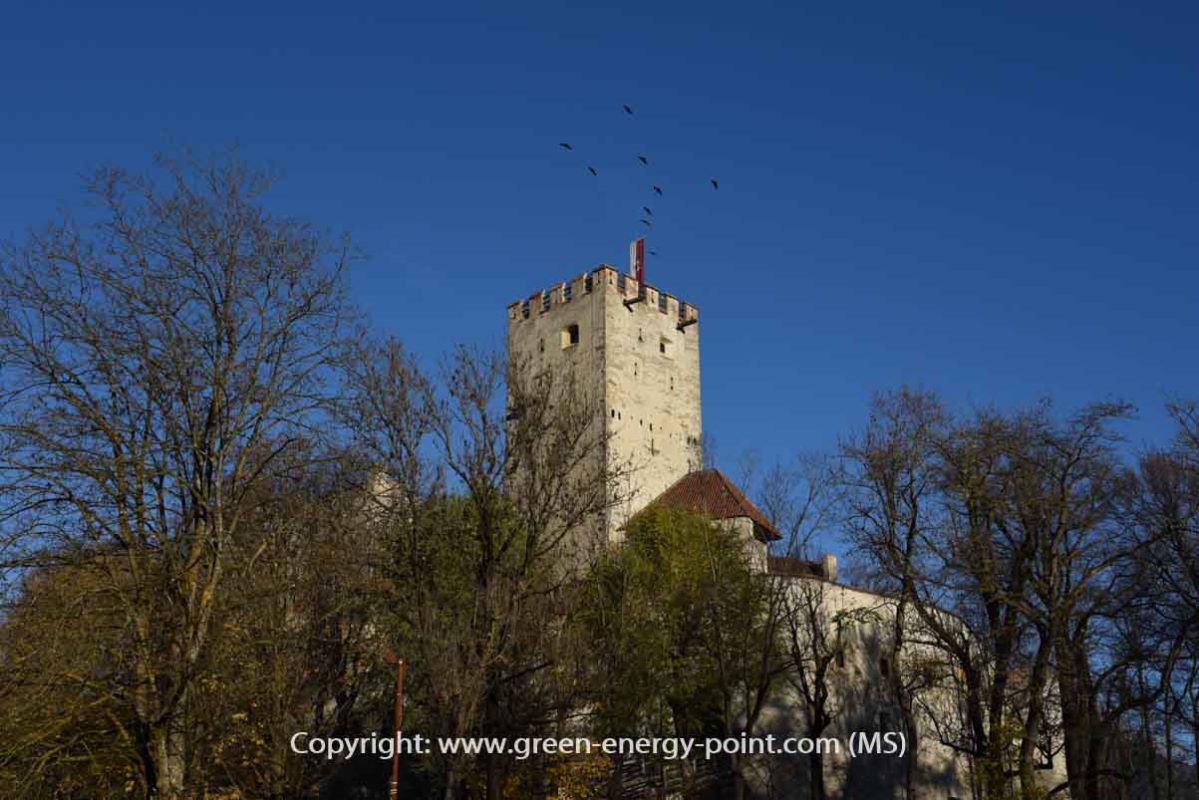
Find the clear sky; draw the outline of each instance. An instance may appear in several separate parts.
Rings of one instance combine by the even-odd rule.
[[[714,3],[529,4],[193,3],[18,3],[6,2],[0,27],[0,236],[16,236],[78,198],[79,174],[104,161],[145,167],[153,150],[185,145],[216,150],[237,140],[246,158],[279,167],[287,179],[275,197],[280,208],[353,233],[368,257],[352,273],[353,293],[378,325],[430,359],[457,342],[501,346],[507,302],[605,261],[622,265],[644,203],[654,210],[647,278],[701,309],[704,422],[726,467],[747,447],[770,459],[832,447],[841,433],[862,423],[871,391],[906,383],[939,390],[956,404],[1020,405],[1051,394],[1064,410],[1094,399],[1128,398],[1142,410],[1128,432],[1135,445],[1164,438],[1163,399],[1199,394],[1199,3],[991,3],[989,11],[914,2],[792,4]]]

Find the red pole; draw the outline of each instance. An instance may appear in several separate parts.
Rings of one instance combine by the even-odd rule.
[[[393,734],[395,738],[395,747],[392,760],[392,773],[389,788],[389,800],[399,800],[400,762],[400,736],[402,728],[403,712],[403,694],[406,669],[406,662],[389,652],[385,659],[389,664],[394,663],[396,667],[396,674]]]

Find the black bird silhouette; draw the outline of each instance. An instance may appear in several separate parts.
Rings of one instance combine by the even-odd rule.
[[[643,210],[647,216],[652,216],[653,214],[652,210],[648,207],[643,206]]]
[[[714,178],[709,180],[714,190],[718,190],[719,186],[718,181]]]
[[[662,195],[662,188],[656,185],[652,187],[654,192],[659,195]]]
[[[643,218],[639,221],[643,224],[648,227],[652,227],[652,223],[648,220]]]
[[[571,144],[569,143],[564,142],[559,144],[559,146],[564,149],[568,151],[573,149]]]
[[[649,253],[651,255],[657,256],[657,251],[655,250],[650,250]]]
[[[594,167],[590,166],[588,166],[588,170],[591,175],[594,176],[598,176],[598,172],[597,171]]]
[[[627,114],[632,115],[634,112],[633,108],[626,104],[624,106],[623,104],[623,109]]]
[[[646,156],[642,155],[638,155],[638,160],[644,165],[648,165],[648,159]]]

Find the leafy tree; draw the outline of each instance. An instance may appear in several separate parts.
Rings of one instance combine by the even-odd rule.
[[[652,507],[631,520],[622,546],[601,558],[583,587],[576,618],[584,627],[590,643],[588,673],[596,735],[727,736],[739,733],[746,716],[739,687],[757,682],[758,648],[769,634],[765,632],[768,587],[763,576],[753,571],[746,543],[735,532],[704,517],[678,510]],[[737,759],[731,761],[738,792],[744,789]]]

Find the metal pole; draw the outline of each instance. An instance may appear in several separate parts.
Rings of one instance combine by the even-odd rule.
[[[389,788],[389,800],[399,800],[400,762],[400,736],[402,728],[403,712],[403,696],[406,667],[406,662],[389,653],[386,660],[390,663],[395,663],[396,671],[393,735],[395,736],[395,747],[392,760],[392,773]]]

